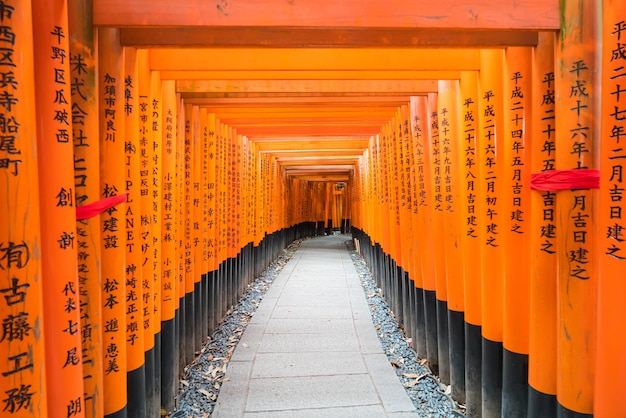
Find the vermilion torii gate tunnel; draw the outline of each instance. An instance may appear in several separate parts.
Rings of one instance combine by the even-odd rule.
[[[155,416],[173,409],[179,373],[252,280],[294,239],[337,230],[351,235],[418,351],[472,417],[622,417],[621,381],[626,372],[626,342],[621,325],[626,312],[623,180],[626,101],[625,3],[617,0],[390,1],[188,0],[0,0],[0,295],[0,406],[3,417],[96,417]]]

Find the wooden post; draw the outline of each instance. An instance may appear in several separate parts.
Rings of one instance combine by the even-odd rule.
[[[202,274],[201,283],[201,302],[202,306],[201,315],[201,331],[202,329],[200,344],[204,344],[209,333],[208,329],[209,303],[208,297],[209,293],[209,261],[208,254],[209,250],[208,243],[208,179],[209,163],[208,161],[209,133],[208,109],[204,108],[200,108],[200,112],[199,121],[200,125],[201,147],[200,155],[201,167],[201,180],[200,184],[201,196],[201,217],[199,221],[201,229],[201,270]]]
[[[37,162],[34,76],[31,2],[7,1],[0,15],[0,19],[7,33],[15,36],[0,40],[0,46],[10,52],[0,61],[0,72],[3,78],[13,81],[0,87],[3,99],[0,103],[0,118],[3,122],[0,128],[3,138],[0,143],[0,215],[4,221],[0,225],[0,315],[4,325],[0,341],[0,357],[3,361],[0,377],[0,392],[2,396],[2,413],[15,417],[48,417],[46,386],[45,347],[44,339],[41,272],[42,262],[39,250],[42,244],[40,232],[39,191]]]
[[[424,301],[424,281],[422,265],[422,254],[425,248],[425,244],[421,238],[422,234],[421,227],[424,223],[423,218],[425,210],[423,201],[428,177],[426,175],[424,143],[424,134],[427,139],[427,96],[413,96],[410,102],[410,115],[411,147],[410,151],[412,162],[410,166],[411,188],[411,211],[413,231],[411,235],[413,256],[411,258],[411,265],[415,288],[415,298],[413,310],[415,331],[413,337],[413,347],[419,357],[427,358],[426,335]],[[364,216],[367,209],[363,209]]]
[[[482,393],[481,389],[482,363],[482,297],[481,252],[483,247],[480,238],[481,225],[479,224],[480,214],[484,209],[483,203],[479,198],[480,189],[482,185],[479,179],[479,153],[477,140],[479,133],[478,124],[480,117],[478,106],[478,73],[465,71],[461,75],[460,85],[461,91],[460,104],[460,111],[462,118],[460,141],[459,147],[462,153],[460,168],[463,187],[461,195],[463,218],[463,232],[462,237],[464,286],[465,354],[465,394],[466,412],[468,416],[480,416],[482,409]]]
[[[203,124],[200,120],[205,113],[201,113],[198,107],[194,105],[192,120],[193,127],[192,148],[192,212],[193,216],[192,229],[192,242],[194,270],[194,287],[193,294],[195,310],[194,311],[194,326],[195,330],[194,335],[193,346],[194,352],[200,350],[203,341],[204,329],[202,325],[203,302],[202,295],[202,279],[205,273],[202,262],[203,258],[203,245],[202,220],[203,216],[202,195],[203,191],[201,187],[202,182],[203,148],[203,134],[202,130]]]
[[[151,325],[154,336],[154,367],[155,371],[154,388],[148,395],[148,416],[156,416],[160,414],[161,378],[161,281],[161,241],[160,237],[162,225],[161,177],[162,173],[162,128],[163,124],[162,115],[162,86],[159,72],[151,71],[150,101],[150,141],[149,146],[150,152],[149,156],[150,164],[150,208],[148,216],[151,217],[150,226],[151,248],[148,262],[152,264],[152,279],[150,283],[152,290],[152,321]]]
[[[481,233],[483,249],[482,254],[482,331],[483,335],[482,368],[482,414],[488,417],[501,414],[502,363],[503,313],[503,296],[502,231],[504,227],[503,199],[504,163],[502,150],[504,138],[502,130],[504,113],[503,69],[504,55],[503,50],[482,50],[481,55],[479,106],[481,117],[479,124],[478,150],[479,156],[479,178],[483,185],[478,199],[485,202],[484,212],[479,215],[479,223],[484,226]]]
[[[99,130],[98,91],[96,80],[95,31],[93,25],[93,14],[90,1],[70,0],[68,4],[69,8],[70,69],[71,76],[72,130],[74,150],[74,186],[77,208],[97,200],[100,193]],[[77,221],[78,273],[80,296],[84,398],[83,408],[87,418],[103,417],[103,359],[101,281],[100,269],[101,261],[101,245],[100,218],[97,216]]]
[[[185,150],[184,152],[186,134],[185,129],[185,107],[184,102],[181,98],[177,96],[177,109],[178,113],[177,118],[176,155],[176,181],[177,185],[176,226],[176,238],[177,250],[176,254],[177,276],[177,284],[176,288],[177,294],[176,334],[178,345],[177,373],[181,374],[185,366],[186,343],[185,336],[185,296],[186,292],[185,271],[185,224],[186,209],[184,205],[185,201],[184,193],[185,189],[184,183],[185,173]]]
[[[193,155],[194,124],[193,114],[194,116],[193,106],[185,103],[184,108],[185,125],[184,138],[184,179],[182,185],[184,189],[183,213],[184,219],[184,270],[185,294],[184,298],[185,312],[184,324],[185,324],[184,338],[185,342],[184,365],[188,364],[193,360],[194,356],[195,309],[193,295],[195,279],[194,273],[193,252]]]
[[[444,245],[447,294],[447,314],[449,341],[450,381],[452,388],[452,397],[459,402],[465,403],[465,348],[464,325],[464,285],[463,258],[463,248],[460,244],[463,238],[463,229],[464,221],[460,191],[464,190],[461,186],[460,168],[464,160],[460,152],[459,127],[460,129],[458,98],[460,94],[459,80],[440,80],[438,88],[438,112],[440,116],[440,126],[439,130],[440,142],[441,175],[444,198],[443,204],[444,220]]]
[[[619,416],[622,412],[619,376],[626,372],[626,364],[623,360],[623,354],[626,347],[626,339],[623,332],[623,322],[619,319],[624,317],[626,290],[620,272],[624,271],[626,256],[623,243],[624,220],[622,195],[624,188],[623,165],[621,161],[626,155],[620,142],[625,133],[626,123],[625,112],[626,92],[622,87],[621,76],[624,72],[624,58],[623,47],[626,42],[626,27],[623,19],[626,14],[626,4],[618,1],[604,0],[602,8],[603,12],[602,31],[602,121],[600,205],[600,231],[604,231],[600,245],[598,293],[598,305],[596,371],[594,405],[594,416],[599,418]]]
[[[124,104],[125,140],[124,139],[126,184],[125,191],[127,195],[125,215],[126,247],[126,264],[125,269],[126,291],[126,336],[128,355],[127,371],[128,393],[128,416],[139,416],[146,415],[146,395],[144,333],[143,322],[141,317],[143,310],[142,285],[143,281],[141,265],[143,261],[141,246],[140,220],[141,216],[140,166],[139,121],[138,97],[137,54],[136,48],[125,48]]]
[[[125,204],[120,204],[108,210],[101,215],[102,246],[102,308],[104,356],[104,412],[107,417],[125,417],[127,412],[127,383],[126,369],[127,361],[126,338],[126,291],[125,268],[126,235],[121,229],[126,209]],[[107,198],[124,193],[125,187],[124,154],[124,101],[122,95],[124,88],[123,80],[124,58],[119,40],[119,29],[98,29],[99,69],[100,130],[101,169],[100,184],[100,198]]]
[[[447,316],[447,288],[445,259],[444,238],[441,233],[444,229],[445,192],[443,159],[442,152],[438,103],[438,96],[435,92],[428,95],[430,118],[430,140],[431,186],[432,194],[431,207],[432,235],[431,233],[434,259],[431,259],[436,285],[436,304],[435,308],[437,329],[436,337],[437,345],[437,366],[435,370],[444,384],[450,384],[448,323]]]
[[[177,208],[178,200],[177,195],[178,185],[176,173],[177,110],[177,103],[174,80],[163,81],[163,117],[162,167],[161,184],[162,201],[161,250],[161,339],[162,346],[161,361],[161,407],[168,413],[174,409],[177,390],[178,375],[177,371],[178,351],[175,322],[176,303],[178,299],[177,285],[176,253],[178,249],[176,236]]]
[[[434,239],[433,221],[433,195],[431,167],[432,153],[432,147],[431,114],[429,100],[427,96],[416,97],[416,113],[413,118],[416,135],[417,156],[418,222],[418,240],[420,259],[422,270],[423,296],[423,304],[425,328],[425,349],[422,353],[428,360],[429,367],[434,371],[438,371],[437,326],[436,294],[435,249],[432,243]]]
[[[593,413],[596,315],[598,276],[595,251],[598,195],[597,190],[579,188],[574,190],[562,190],[557,192],[556,204],[557,246],[557,273],[558,285],[557,302],[558,316],[557,365],[557,385],[558,417],[588,416]],[[600,124],[599,112],[600,90],[599,80],[600,68],[597,43],[600,35],[597,25],[599,2],[593,1],[571,0],[562,5],[562,29],[556,45],[556,98],[556,131],[556,170],[597,169]]]
[[[153,201],[151,194],[151,160],[150,156],[151,140],[151,105],[150,101],[151,85],[151,75],[147,50],[137,50],[137,64],[138,78],[137,82],[139,123],[138,130],[138,150],[140,157],[140,211],[139,224],[140,244],[142,257],[141,262],[141,293],[143,308],[141,315],[141,325],[144,330],[145,371],[146,387],[146,407],[148,412],[153,410],[155,386],[156,381],[156,363],[154,329],[153,323],[154,319],[153,279],[154,271],[152,260],[152,245],[153,239],[151,225],[152,219],[151,214]]]
[[[67,4],[65,0],[36,1],[33,8],[33,26],[34,48],[37,143],[37,151],[46,158],[39,158],[39,194],[40,198],[42,282],[44,295],[44,329],[46,352],[46,373],[50,383],[47,388],[48,400],[48,413],[53,416],[69,415],[84,416],[84,395],[82,378],[79,286],[77,279],[76,207],[73,176],[73,148],[71,128],[71,97],[68,29]],[[11,373],[32,368],[32,359],[26,354],[21,357],[10,357]]]
[[[209,282],[209,335],[213,332],[219,321],[219,317],[217,317],[217,299],[218,301],[217,270],[219,267],[218,258],[219,258],[217,242],[217,198],[217,142],[216,138],[218,130],[216,116],[214,113],[209,113],[207,124],[208,130],[207,147],[208,166],[207,183],[207,222],[208,232],[207,242],[208,250],[209,272],[210,281]]]
[[[505,92],[507,96],[505,104],[504,133],[505,138],[503,195],[504,219],[502,231],[505,255],[504,264],[504,303],[502,416],[526,418],[528,399],[528,381],[529,325],[530,305],[529,301],[530,285],[530,255],[529,251],[530,219],[530,165],[532,113],[531,101],[532,93],[531,49],[523,47],[511,47],[506,50]]]
[[[531,212],[530,247],[531,259],[529,347],[529,372],[528,377],[529,389],[528,418],[539,418],[545,415],[556,416],[557,313],[556,304],[557,297],[556,264],[556,220],[555,216],[556,192],[548,190],[536,190],[531,193]],[[538,45],[534,50],[533,59],[532,89],[533,108],[531,126],[534,145],[531,149],[531,160],[532,174],[555,170],[556,146],[554,49],[555,33],[541,33]]]

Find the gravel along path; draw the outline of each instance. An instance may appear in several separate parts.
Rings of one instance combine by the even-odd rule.
[[[263,297],[278,274],[298,248],[302,240],[297,240],[288,246],[248,288],[238,304],[229,310],[217,329],[192,363],[185,367],[184,374],[179,384],[179,392],[176,400],[177,408],[168,418],[210,417],[217,400],[229,360],[247,325]],[[450,396],[450,387],[442,384],[436,376],[431,373],[424,359],[419,359],[406,336],[399,327],[392,312],[372,278],[371,273],[362,257],[355,251],[351,240],[347,240],[346,245],[357,270],[381,344],[390,362],[416,408],[417,416],[430,418],[441,417],[464,417],[463,406],[454,402]]]

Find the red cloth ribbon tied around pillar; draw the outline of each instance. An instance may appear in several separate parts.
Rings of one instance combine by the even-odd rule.
[[[531,174],[530,187],[535,190],[550,191],[574,189],[588,189],[599,188],[600,184],[600,174],[599,170],[593,169],[572,169],[568,170],[553,170],[536,173]]]
[[[107,210],[120,203],[125,202],[127,198],[127,194],[125,192],[124,194],[112,196],[107,198],[102,199],[93,203],[82,206],[76,208],[76,219],[79,220],[87,219],[95,216]]]

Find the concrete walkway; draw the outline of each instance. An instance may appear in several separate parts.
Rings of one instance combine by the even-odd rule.
[[[304,242],[276,278],[247,327],[228,365],[225,377],[212,417],[416,417],[415,409],[383,351],[375,331],[357,273],[345,245],[349,237],[339,235],[311,239]]]

